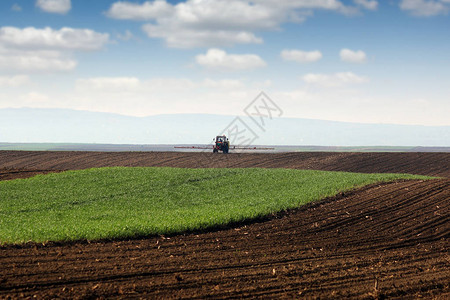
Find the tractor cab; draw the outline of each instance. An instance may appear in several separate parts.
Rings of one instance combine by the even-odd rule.
[[[228,138],[224,135],[222,136],[216,136],[215,141],[214,147],[213,149],[213,153],[217,153],[220,151],[221,151],[226,154],[227,153],[229,152],[229,142]]]
[[[216,138],[216,142],[222,143],[226,142],[226,137],[224,136],[217,136]]]

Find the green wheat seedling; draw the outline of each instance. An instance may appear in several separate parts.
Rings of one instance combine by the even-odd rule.
[[[178,233],[195,230],[200,230],[261,217],[292,208],[351,189],[378,182],[383,182],[401,179],[429,179],[430,177],[401,174],[369,174],[282,169],[196,169],[174,168],[135,168],[115,167],[83,170],[36,176],[28,179],[20,179],[0,182],[0,244],[18,244],[30,241],[34,242],[107,239]]]

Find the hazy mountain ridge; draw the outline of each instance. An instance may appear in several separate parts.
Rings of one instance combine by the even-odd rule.
[[[109,113],[82,111],[63,109],[47,109],[21,108],[19,109],[0,109],[0,142],[18,143],[22,142],[37,143],[93,143],[116,144],[207,144],[234,120],[234,116],[195,114],[158,115],[146,117],[133,117]],[[248,117],[240,117],[259,137],[253,144],[281,145],[355,146],[450,146],[450,126],[431,126],[376,124],[367,124],[293,118],[279,118],[267,121],[263,131],[259,128]]]

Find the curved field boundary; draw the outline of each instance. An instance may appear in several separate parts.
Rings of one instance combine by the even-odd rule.
[[[50,152],[14,151],[0,151],[0,178],[15,178],[7,172],[28,171],[53,171],[83,169],[98,167],[123,166],[137,166],[148,167],[152,166],[167,167],[184,167],[188,168],[209,167],[243,168],[248,167],[279,168],[310,169],[330,171],[340,171],[370,173],[406,173],[431,176],[450,177],[450,153],[345,153],[323,152],[279,153],[234,153],[226,155],[207,153],[152,152]]]
[[[270,216],[276,213],[290,209],[346,191],[378,182],[385,182],[399,180],[427,180],[434,177],[386,173],[358,173],[287,169],[247,168],[212,169],[208,168],[198,169],[159,167],[109,167],[71,171],[26,179],[0,182],[0,244],[23,243],[30,241],[38,242],[79,240],[122,239],[155,235],[182,233],[227,226],[231,223],[249,222]]]

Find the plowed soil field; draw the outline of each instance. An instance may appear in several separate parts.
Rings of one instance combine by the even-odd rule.
[[[133,153],[65,152],[26,152],[0,151],[0,180],[32,176],[39,173],[107,166],[241,167],[274,167],[362,172],[385,172],[410,173],[446,177],[429,181],[406,181],[374,185],[326,199],[279,215],[268,220],[217,231],[134,240],[36,244],[0,247],[0,298],[56,298],[239,298],[248,297],[271,298],[414,298],[420,297],[449,299],[450,290],[450,153],[303,153],[218,155],[195,153]]]

